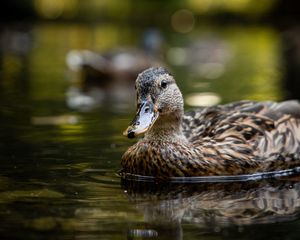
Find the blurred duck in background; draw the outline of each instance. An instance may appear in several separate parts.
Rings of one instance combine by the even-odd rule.
[[[117,48],[105,53],[100,53],[90,50],[72,50],[67,53],[66,57],[66,61],[69,71],[70,88],[67,91],[67,104],[70,108],[84,111],[88,111],[102,105],[106,100],[113,104],[113,106],[120,109],[130,106],[132,99],[131,97],[134,93],[134,83],[137,74],[150,66],[158,66],[165,65],[162,61],[161,52],[162,38],[161,34],[158,30],[152,29],[145,32],[142,39],[142,48]]]

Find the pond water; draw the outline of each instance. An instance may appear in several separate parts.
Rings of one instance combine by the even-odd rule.
[[[108,50],[122,44],[133,46],[138,41],[141,30],[123,27],[121,31],[110,26],[91,26],[72,24],[43,24],[24,27],[10,26],[3,30],[2,38],[11,43],[1,50],[0,115],[0,216],[1,220],[0,235],[2,239],[264,239],[299,239],[300,183],[296,177],[281,179],[235,183],[199,183],[195,184],[134,182],[121,181],[117,174],[122,153],[136,141],[123,138],[122,133],[134,114],[134,96],[128,92],[128,102],[108,99],[89,109],[70,108],[66,101],[66,93],[72,84],[65,63],[65,57],[68,51],[76,48],[98,50]],[[273,30],[266,27],[232,28],[219,29],[213,27],[209,31],[205,28],[200,28],[190,35],[168,33],[164,38],[166,61],[176,76],[189,108],[200,103],[209,104],[243,99],[270,100],[279,100],[283,94],[280,83],[279,58],[279,38]],[[19,39],[24,43],[19,50],[13,43]],[[198,50],[203,58],[189,54]],[[214,50],[214,54],[204,52],[208,48]],[[188,66],[183,63],[194,56]],[[256,41],[249,39],[250,34]]]

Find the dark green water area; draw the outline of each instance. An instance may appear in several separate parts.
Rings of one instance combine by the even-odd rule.
[[[66,62],[66,56],[71,50],[86,49],[102,53],[116,49],[141,48],[143,35],[148,31],[159,33],[160,45],[160,59],[172,72],[184,95],[186,110],[202,105],[220,104],[244,99],[259,100],[282,100],[293,96],[293,84],[287,84],[289,79],[286,63],[289,56],[294,53],[284,51],[293,39],[272,21],[264,21],[264,16],[271,11],[272,1],[256,5],[256,1],[207,1],[167,1],[160,8],[158,1],[140,3],[133,1],[88,1],[84,4],[77,1],[41,1],[29,1],[36,14],[25,21],[7,19],[1,23],[0,86],[0,239],[112,239],[202,239],[207,240],[230,239],[300,239],[300,182],[298,176],[245,182],[223,183],[160,183],[124,181],[118,175],[122,153],[137,140],[126,139],[122,134],[135,113],[134,77],[128,88],[117,89],[118,84],[108,89],[101,89],[93,95],[86,85],[86,75],[71,68]],[[101,81],[122,81],[122,75]],[[159,9],[166,14],[154,15]]]

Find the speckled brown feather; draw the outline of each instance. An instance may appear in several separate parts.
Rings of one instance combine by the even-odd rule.
[[[280,103],[268,102],[243,101],[224,105],[197,109],[187,113],[182,116],[181,126],[178,135],[182,134],[185,137],[164,136],[168,133],[159,132],[144,138],[128,149],[122,158],[123,171],[127,173],[160,177],[189,176],[233,175],[285,169],[300,166],[300,104],[295,101],[288,101]]]

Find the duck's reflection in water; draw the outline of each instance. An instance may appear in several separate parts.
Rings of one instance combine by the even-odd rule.
[[[130,200],[134,202],[139,210],[144,213],[144,225],[135,227],[129,230],[128,237],[130,239],[137,237],[158,237],[158,239],[182,239],[184,234],[182,230],[182,223],[192,224],[195,227],[207,231],[219,231],[226,227],[237,226],[241,227],[256,224],[260,224],[282,222],[294,220],[298,217],[300,202],[300,182],[293,180],[259,181],[255,182],[231,183],[207,183],[187,184],[136,182],[123,180],[122,185]]]

